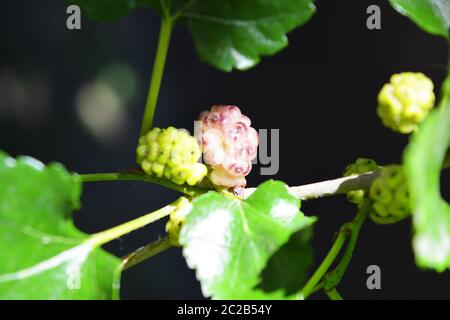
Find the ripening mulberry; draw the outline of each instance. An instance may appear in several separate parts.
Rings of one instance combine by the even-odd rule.
[[[410,133],[414,131],[420,123],[424,120],[428,113],[433,107],[435,102],[435,95],[433,91],[434,87],[432,81],[422,73],[417,73],[405,72],[407,73],[394,74],[391,78],[389,83],[384,85],[378,96],[378,107],[377,111],[379,116],[385,125],[395,131],[402,133]]]
[[[210,111],[203,111],[200,116],[202,135],[200,141],[202,148],[204,162],[210,166],[212,170],[210,176],[211,181],[216,185],[226,187],[243,188],[246,184],[245,176],[248,175],[252,168],[252,160],[256,157],[259,137],[257,131],[251,127],[251,122],[249,118],[242,114],[238,107],[221,105],[222,106],[213,106]]]
[[[378,223],[392,223],[400,220],[408,216],[411,210],[410,205],[410,197],[406,180],[406,176],[402,166],[398,165],[391,165],[382,168],[380,175],[371,185],[369,194],[372,201],[373,211],[372,209],[371,218]]]
[[[376,170],[378,169],[378,165],[374,160],[370,159],[362,158],[358,158],[355,163],[348,165],[345,170],[343,175],[346,177],[360,174]],[[367,191],[363,189],[351,191],[347,193],[347,197],[349,201],[358,205],[358,208],[362,208],[364,201],[365,196],[367,195]]]
[[[201,181],[207,174],[207,169],[205,165],[196,162],[201,158],[201,152],[200,147],[196,139],[183,129],[177,129],[173,127],[169,127],[165,129],[155,128],[145,135],[140,138],[137,150],[137,161],[145,173],[149,175],[153,175],[160,178],[164,177],[178,184],[188,183],[190,185],[194,185]]]

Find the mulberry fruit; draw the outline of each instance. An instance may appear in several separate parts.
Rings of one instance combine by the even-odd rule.
[[[417,73],[405,72],[407,73],[396,74],[392,76],[389,83],[384,85],[378,96],[378,107],[377,111],[379,116],[385,125],[395,131],[402,133],[410,133],[416,130],[419,124],[424,120],[427,115],[429,110],[433,108],[435,101],[435,95],[433,91],[433,82],[422,73]]]
[[[189,134],[189,132],[183,129],[177,129],[173,127],[169,127],[165,129],[155,128],[145,135],[140,138],[137,150],[137,161],[145,173],[149,175],[153,175],[160,178],[164,177],[178,184],[185,184],[194,185],[201,181],[207,174],[207,169],[205,165],[197,162],[201,156],[201,150],[195,138]]]
[[[346,177],[360,174],[376,170],[379,168],[377,164],[374,160],[363,158],[358,158],[355,163],[348,165],[345,170],[343,175]],[[349,201],[356,204],[361,209],[364,203],[364,200],[367,194],[367,190],[357,190],[351,191],[347,193],[347,197]]]
[[[398,165],[391,165],[382,168],[380,176],[371,184],[369,195],[373,203],[372,202],[373,209],[370,215],[375,222],[383,224],[396,222],[406,217],[410,214],[410,197],[405,175],[402,166]]]
[[[239,108],[235,106],[222,106],[213,106],[210,111],[205,111],[200,114],[201,128],[202,134],[200,140],[202,148],[204,162],[211,167],[210,179],[216,185],[232,188],[243,188],[246,184],[246,177],[252,169],[252,160],[256,157],[259,137],[257,131],[251,127],[251,122],[249,118],[242,114]]]

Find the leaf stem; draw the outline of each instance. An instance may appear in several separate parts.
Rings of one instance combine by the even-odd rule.
[[[327,291],[326,292],[326,293],[330,299],[331,300],[343,300],[342,296],[339,293],[336,288],[331,289],[333,290]]]
[[[318,283],[324,278],[324,290],[329,291],[335,288],[335,287],[342,277],[349,262],[354,248],[356,244],[357,237],[361,226],[364,221],[366,216],[365,211],[360,210],[353,220],[342,225],[338,232],[336,239],[333,245],[327,255],[313,275],[301,291],[304,299],[314,292],[314,288],[316,288]],[[340,252],[346,240],[348,235],[350,235],[350,240],[342,259],[336,270],[337,270],[333,277],[327,279],[326,274]],[[330,281],[332,280],[339,280],[335,283]]]
[[[173,26],[173,20],[166,15],[162,18],[158,43],[156,54],[153,66],[152,76],[151,78],[147,100],[144,114],[141,127],[141,136],[149,132],[153,125],[154,115],[157,103],[166,60]]]
[[[324,285],[324,281],[320,281],[318,285],[316,285],[309,295],[310,296],[323,289]]]
[[[349,234],[348,242],[346,248],[340,261],[336,268],[332,271],[327,273],[324,277],[324,290],[326,293],[335,289],[340,282],[343,277],[346,270],[352,258],[353,253],[355,248],[362,225],[366,218],[366,210],[362,208],[358,213],[354,220],[352,222],[345,224],[341,230],[347,234]]]
[[[179,18],[183,13],[185,11],[190,8],[193,4],[195,4],[197,0],[191,0],[186,3],[173,15],[173,19],[175,20]]]
[[[339,233],[327,255],[314,273],[310,279],[306,284],[301,291],[301,294],[305,300],[314,290],[324,275],[329,269],[339,253],[345,241],[346,237],[345,233]]]
[[[123,271],[128,269],[152,257],[173,247],[173,246],[168,237],[163,238],[158,240],[145,246],[140,248],[134,252],[131,253],[123,258],[123,261],[121,269]]]
[[[143,227],[164,217],[168,216],[172,212],[177,209],[177,206],[183,201],[182,197],[170,204],[160,209],[125,223],[107,230],[97,233],[91,236],[89,240],[93,245],[99,246],[109,242],[131,232]]]

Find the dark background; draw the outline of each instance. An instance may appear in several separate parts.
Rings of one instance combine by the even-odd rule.
[[[189,33],[182,27],[176,27],[172,40],[156,118],[156,125],[192,128],[192,122],[199,112],[215,104],[236,104],[252,119],[255,128],[280,128],[280,170],[275,178],[297,185],[339,177],[346,166],[360,156],[375,158],[379,164],[398,162],[409,137],[397,134],[383,127],[376,114],[376,95],[392,73],[404,71],[422,71],[440,85],[445,73],[446,49],[445,40],[428,35],[393,10],[386,1],[321,1],[317,2],[318,11],[311,22],[289,34],[290,46],[274,57],[267,57],[255,68],[246,72],[222,73],[198,61]],[[21,154],[31,155],[45,162],[59,161],[78,173],[108,172],[135,167],[134,154],[158,35],[159,17],[150,10],[140,10],[115,23],[95,23],[83,16],[81,32],[66,30],[66,6],[59,0],[36,1],[20,0],[0,2],[0,148],[15,156]],[[389,226],[379,226],[369,221],[364,226],[353,259],[339,288],[345,299],[413,299],[450,298],[450,275],[417,270],[412,253],[410,220]],[[153,185],[129,182],[86,184],[83,194],[83,209],[74,215],[78,228],[90,233],[106,229],[154,210],[175,199],[176,193]],[[190,299],[202,297],[194,272],[188,269],[178,249],[172,249],[123,273],[122,297],[126,299],[169,298]],[[319,263],[329,249],[334,232],[355,214],[355,208],[342,196],[303,203],[303,211],[319,217],[314,236],[315,266]],[[164,235],[164,221],[135,232],[106,246],[107,250],[121,256]],[[106,94],[111,100],[94,103],[92,108],[80,105],[79,92],[88,85],[91,93],[106,92],[91,84],[101,82],[104,78],[115,90]],[[366,267],[372,264],[380,265],[382,273],[382,290],[372,292],[366,288]],[[377,3],[382,9],[382,30],[369,31],[366,27],[366,7]],[[257,166],[247,179],[253,187],[269,177],[260,176]],[[113,65],[126,71],[118,77],[104,75]],[[111,112],[109,101],[115,101],[118,107]],[[321,293],[315,298],[326,298]],[[99,121],[89,122],[95,116]]]

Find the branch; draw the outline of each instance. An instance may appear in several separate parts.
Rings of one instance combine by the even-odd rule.
[[[354,190],[364,189],[368,189],[376,178],[380,175],[380,169],[375,171],[369,172],[362,174],[339,178],[331,180],[299,186],[289,188],[291,194],[303,200],[307,200],[325,197],[340,194],[344,194]],[[243,198],[249,197],[257,188],[246,188],[243,194]],[[447,154],[442,167],[445,168],[450,168],[450,154]]]
[[[362,189],[368,189],[372,183],[380,175],[380,170],[376,170],[371,172],[314,183],[301,186],[290,187],[290,192],[297,197],[303,200],[307,200],[348,193],[350,191]],[[212,185],[205,183],[203,185],[191,186],[185,184],[181,185],[176,184],[169,180],[164,178],[159,178],[145,174],[138,170],[133,170],[129,172],[109,173],[83,174],[79,175],[84,183],[88,182],[107,181],[138,181],[155,183],[193,197],[200,195],[214,189]],[[242,198],[248,198],[257,188],[247,188],[243,190]],[[450,154],[447,154],[442,167],[445,168],[450,168]]]
[[[321,182],[290,188],[291,193],[303,200],[318,198],[338,194],[346,193],[353,190],[368,188],[376,177],[379,175],[379,171],[373,172]],[[159,178],[142,173],[98,173],[94,174],[80,174],[83,183],[105,181],[138,181],[155,183],[190,196],[195,196],[210,191],[207,188],[176,184],[167,179]],[[245,188],[243,198],[249,197],[257,188]]]
[[[372,183],[380,174],[380,170],[347,177],[346,177],[315,183],[304,185],[302,186],[290,187],[290,193],[303,200],[307,200],[340,194],[344,194],[350,191],[369,188]],[[246,188],[244,192],[244,198],[249,197],[257,188]]]

